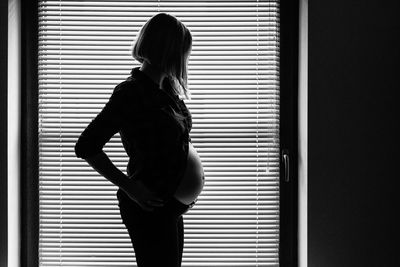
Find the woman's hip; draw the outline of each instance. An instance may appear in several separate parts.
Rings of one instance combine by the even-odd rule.
[[[155,207],[153,211],[146,211],[141,208],[138,204],[127,196],[120,188],[117,192],[118,205],[121,213],[121,215],[132,216],[137,220],[153,220],[168,219],[172,220],[177,219],[188,211],[191,207],[191,205],[186,205],[181,202],[173,197],[169,198],[162,207]]]

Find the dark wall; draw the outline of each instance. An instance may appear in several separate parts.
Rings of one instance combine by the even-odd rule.
[[[400,225],[396,217],[400,201],[396,196],[397,186],[400,175],[398,171],[399,161],[399,116],[400,112],[398,96],[400,72],[399,59],[400,44],[399,40],[400,30],[400,4],[398,0],[377,1],[373,0],[353,1],[344,0],[330,1],[309,1],[309,102],[308,117],[309,132],[308,223],[308,266],[313,267],[400,266],[398,247],[394,239]]]
[[[7,1],[0,1],[0,36],[3,38],[0,38],[0,266],[7,266],[7,51],[8,19],[8,5]]]

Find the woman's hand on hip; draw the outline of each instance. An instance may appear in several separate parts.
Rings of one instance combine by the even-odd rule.
[[[165,204],[164,203],[162,199],[156,196],[156,194],[152,191],[151,191],[145,186],[141,180],[134,179],[130,179],[123,188],[121,188],[125,193],[143,209],[147,211],[152,211],[157,207],[161,207]]]

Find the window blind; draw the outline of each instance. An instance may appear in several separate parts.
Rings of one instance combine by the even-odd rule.
[[[189,65],[189,87],[192,99],[185,101],[193,116],[192,141],[203,162],[206,179],[204,190],[194,208],[184,215],[185,227],[185,242],[182,266],[278,266],[279,224],[279,1],[235,1],[43,1],[39,1],[39,173],[39,209],[40,221],[39,248],[40,266],[135,266],[134,252],[127,232],[121,220],[115,195],[117,188],[98,174],[85,162],[75,157],[74,145],[79,135],[105,104],[115,86],[129,76],[130,70],[139,65],[131,56],[131,47],[140,28],[147,20],[158,12],[166,12],[177,17],[189,28],[193,36],[193,47]],[[103,149],[119,169],[126,171],[127,157],[117,133]]]

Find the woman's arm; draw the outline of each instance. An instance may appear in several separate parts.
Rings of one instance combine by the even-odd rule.
[[[113,93],[109,100],[100,113],[92,121],[81,134],[75,146],[75,152],[76,156],[83,159],[99,173],[115,185],[122,189],[130,198],[138,203],[144,210],[150,210],[155,206],[161,206],[159,199],[142,184],[142,182],[129,178],[113,164],[107,155],[102,150],[104,145],[109,141],[111,137],[121,129],[125,116],[124,107],[133,103],[127,103],[127,98],[121,86],[125,83],[122,83],[115,88]]]
[[[85,159],[88,163],[91,166],[100,174],[104,177],[122,190],[133,200],[140,206],[145,210],[152,211],[156,207],[160,207],[164,205],[163,200],[155,195],[155,193],[149,190],[143,184],[140,180],[130,179],[112,163],[108,156],[104,152],[100,152],[90,157]]]
[[[102,151],[102,152],[96,154],[85,159],[87,163],[100,174],[115,185],[119,187],[123,190],[125,191],[125,188],[126,190],[129,179],[129,178],[113,164],[107,155]]]

